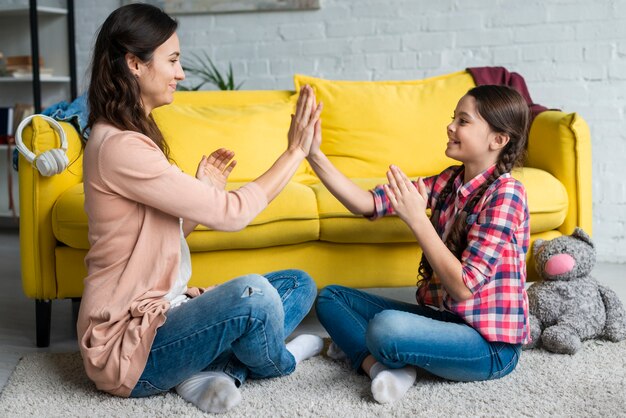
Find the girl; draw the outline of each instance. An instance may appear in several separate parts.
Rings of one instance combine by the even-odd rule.
[[[241,398],[238,388],[248,376],[262,378],[291,374],[297,363],[321,351],[322,342],[319,336],[301,335],[285,346],[284,341],[312,307],[317,286],[307,274],[293,269],[262,275],[250,274],[209,289],[187,288],[191,268],[189,248],[184,238],[200,223],[217,230],[232,231],[244,228],[284,187],[308,153],[321,111],[308,87],[301,92],[288,135],[288,148],[267,172],[254,181],[230,193],[223,189],[235,163],[232,152],[221,148],[200,161],[195,179],[168,162],[168,148],[150,113],[154,108],[171,103],[177,82],[184,80],[175,21],[156,7],[134,3],[115,10],[102,25],[95,44],[88,95],[90,137],[84,152],[85,209],[89,220],[90,249],[85,261],[88,269],[77,326],[80,349],[87,374],[100,389],[119,396],[141,397],[176,389],[178,394],[204,411],[223,412],[237,405]]]
[[[525,291],[525,256],[529,243],[529,217],[524,186],[511,177],[510,170],[522,160],[529,123],[529,110],[521,95],[509,87],[486,85],[471,89],[459,102],[447,130],[448,138],[445,154],[463,164],[447,168],[438,175],[411,182],[399,168],[392,165],[387,173],[388,184],[365,192],[340,173],[320,150],[321,136],[317,131],[308,159],[318,176],[327,187],[351,212],[375,219],[385,215],[396,214],[410,227],[423,251],[416,296],[418,305],[404,303],[339,286],[330,286],[322,290],[316,305],[318,317],[333,339],[329,355],[337,357],[346,354],[355,370],[361,369],[372,378],[371,390],[375,400],[381,403],[392,402],[402,397],[416,380],[416,366],[447,379],[461,381],[495,379],[510,373],[518,362],[522,346],[529,338],[527,299]],[[426,215],[427,207],[433,212],[430,221]]]

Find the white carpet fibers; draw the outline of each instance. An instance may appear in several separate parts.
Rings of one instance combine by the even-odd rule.
[[[574,356],[552,354],[542,350],[525,351],[516,370],[502,379],[484,382],[463,383],[447,382],[421,372],[416,384],[401,401],[391,405],[379,405],[372,398],[369,389],[369,379],[348,369],[345,364],[335,362],[325,357],[315,357],[299,365],[295,373],[283,378],[247,382],[242,388],[243,402],[224,417],[335,417],[438,416],[542,416],[579,417],[626,416],[626,342],[618,343],[590,341]],[[139,417],[204,416],[199,410],[173,393],[142,399],[121,399],[97,392],[84,374],[79,354],[29,354],[21,360],[0,397],[0,417],[43,416],[92,416]]]

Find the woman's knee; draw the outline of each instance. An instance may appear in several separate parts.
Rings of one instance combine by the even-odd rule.
[[[315,282],[311,276],[306,272],[302,270],[296,269],[288,269],[280,272],[280,277],[283,278],[287,277],[291,279],[292,283],[291,286],[295,289],[297,289],[300,293],[308,296],[307,299],[311,302],[314,300],[317,294],[317,286]]]
[[[240,299],[244,302],[268,308],[282,308],[282,304],[278,292],[264,276],[256,274],[251,274],[234,279],[234,280],[238,281],[241,292]]]

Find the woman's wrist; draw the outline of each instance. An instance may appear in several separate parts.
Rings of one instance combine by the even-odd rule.
[[[300,160],[304,160],[307,156],[305,152],[301,147],[297,146],[292,146],[294,147],[289,147],[285,152],[284,154],[291,157],[291,158],[295,158]]]

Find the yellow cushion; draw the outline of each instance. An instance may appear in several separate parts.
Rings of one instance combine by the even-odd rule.
[[[293,105],[290,101],[277,102],[238,106],[227,105],[217,106],[190,104],[174,104],[155,109],[153,115],[171,150],[171,155],[175,163],[185,172],[194,176],[203,153],[207,155],[219,148],[224,147],[234,151],[237,164],[230,177],[231,181],[246,181],[255,179],[267,170],[287,147],[287,137]],[[306,165],[302,164],[297,172],[305,173]]]
[[[516,169],[512,171],[512,176],[521,182],[526,187],[529,210],[531,215],[531,233],[536,234],[556,229],[563,223],[568,211],[569,202],[567,192],[563,184],[551,174],[543,170],[527,167],[520,169]]]
[[[201,225],[187,238],[191,251],[209,251],[231,249],[259,248],[300,243],[317,240],[319,236],[319,225],[315,195],[309,187],[292,181],[283,190],[251,223],[246,229],[236,232],[226,232],[210,230]],[[60,196],[53,208],[52,217],[53,232],[57,240],[75,249],[89,249],[89,244],[87,237],[88,230],[87,217],[84,211],[84,200],[83,183],[70,188]],[[240,187],[243,183],[230,183],[227,188],[232,189]]]
[[[322,149],[339,170],[352,178],[382,177],[391,163],[398,165],[410,176],[424,176],[439,172],[455,162],[444,155],[447,140],[446,129],[458,101],[475,84],[468,72],[463,71],[442,76],[413,81],[332,81],[301,75],[295,75],[295,86],[297,91],[307,83],[314,88],[317,98],[325,103],[322,118]]]
[[[320,220],[320,240],[339,243],[388,243],[415,242],[415,238],[406,224],[402,220],[395,216],[384,217],[375,221],[371,221],[361,216],[352,214],[327,190],[323,184],[318,183],[311,186],[316,195],[318,203]],[[364,190],[368,190],[387,181],[381,177],[371,179],[351,179]]]
[[[259,248],[301,243],[309,241],[316,241],[319,237],[319,222],[315,195],[309,187],[295,182],[290,182],[272,202],[253,220],[249,226],[239,232],[226,232],[211,230],[201,225],[187,238],[191,252],[204,251],[251,248]],[[233,183],[228,185],[229,189],[239,188],[242,184]]]
[[[372,222],[367,219],[349,212],[320,182],[311,186],[315,192],[318,202],[320,217],[320,240],[339,243],[399,243],[414,242],[415,238],[405,223],[395,216],[386,217]],[[558,180],[548,173],[542,170],[531,168],[523,168],[512,173],[514,177],[524,184],[527,189],[529,209],[531,216],[530,226],[532,234],[548,231],[559,227],[567,213],[568,207],[568,200],[565,188]],[[372,178],[370,179],[353,179],[363,190],[368,190],[376,186],[387,182],[386,178]]]

